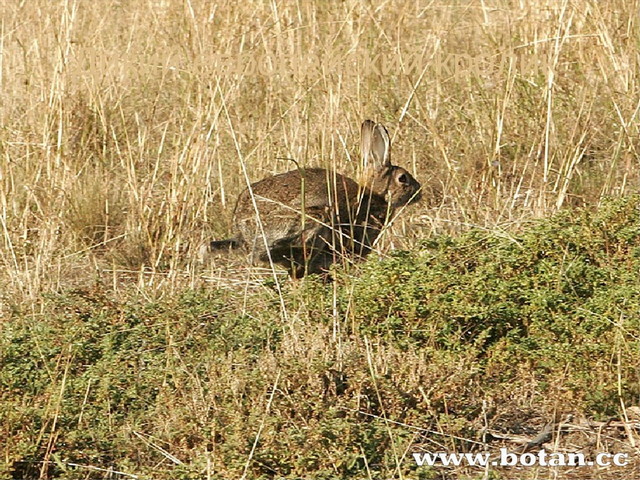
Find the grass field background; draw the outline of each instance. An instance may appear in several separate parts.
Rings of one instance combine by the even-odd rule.
[[[638,369],[638,217],[637,212],[640,87],[640,3],[636,1],[549,0],[271,2],[7,0],[0,5],[0,426],[3,478],[336,478],[511,478],[511,472],[415,468],[406,455],[432,442],[440,449],[463,452],[489,428],[515,433],[567,415],[597,420],[628,418],[625,408],[640,403]],[[330,167],[353,176],[359,173],[359,124],[367,117],[385,124],[393,137],[392,158],[424,184],[424,201],[402,213],[367,264],[338,270],[334,284],[287,281],[237,259],[217,259],[203,268],[195,260],[202,241],[229,236],[235,197],[249,182],[302,165]],[[599,478],[616,472],[531,470],[518,478]],[[638,434],[628,428],[609,442],[637,454]]]

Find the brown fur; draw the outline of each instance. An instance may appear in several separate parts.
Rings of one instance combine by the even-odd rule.
[[[234,214],[235,238],[211,243],[208,249],[231,248],[243,245],[249,249],[253,262],[272,262],[286,268],[292,277],[300,277],[308,273],[324,273],[330,265],[343,257],[364,257],[370,253],[373,244],[395,209],[419,199],[420,184],[404,169],[391,165],[389,158],[389,140],[385,127],[366,120],[362,125],[363,147],[363,159],[366,165],[369,155],[375,160],[375,165],[368,166],[369,178],[362,186],[350,178],[331,171],[319,168],[299,169],[266,178],[254,184],[239,195]]]

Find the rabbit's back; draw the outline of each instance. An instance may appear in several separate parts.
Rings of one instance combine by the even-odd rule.
[[[251,189],[245,189],[239,196],[235,212],[236,219],[248,216],[255,216],[255,208],[251,197],[254,196],[260,213],[268,215],[270,211],[278,210],[287,205],[289,211],[301,211],[303,207],[308,208],[323,207],[331,205],[346,205],[351,197],[356,197],[361,188],[354,180],[340,174],[321,168],[310,168],[291,171],[265,178],[251,185]]]
[[[386,199],[366,189],[349,177],[322,168],[311,168],[291,171],[263,179],[241,193],[235,211],[236,236],[242,239],[248,246],[255,260],[268,261],[268,251],[272,256],[271,260],[279,263],[281,256],[288,261],[292,258],[298,263],[304,263],[302,257],[312,256],[324,267],[335,261],[335,255],[353,254],[364,256],[369,253],[371,245],[381,230],[387,213]],[[259,221],[256,215],[256,207],[259,213]]]

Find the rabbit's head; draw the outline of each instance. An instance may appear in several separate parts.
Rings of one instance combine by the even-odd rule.
[[[388,132],[385,127],[370,120],[365,120],[362,125],[361,132],[361,149],[364,167],[367,175],[366,184],[375,193],[388,199],[392,208],[398,208],[418,201],[421,197],[421,184],[405,169],[391,164],[390,157],[390,140]]]

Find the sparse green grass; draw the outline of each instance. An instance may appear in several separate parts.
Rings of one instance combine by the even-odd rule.
[[[415,471],[408,455],[418,447],[467,451],[485,428],[533,436],[532,427],[569,413],[591,419],[625,418],[626,407],[638,405],[639,260],[637,192],[639,187],[640,23],[638,0],[536,0],[275,2],[11,0],[0,2],[0,419],[1,478],[213,478],[485,478],[483,472],[461,469]],[[194,262],[201,241],[229,234],[235,197],[248,182],[301,165],[329,166],[349,175],[357,175],[359,125],[364,118],[374,118],[390,127],[394,163],[408,168],[425,187],[425,201],[403,212],[366,265],[335,270],[336,283],[278,281],[242,262],[220,259],[203,269]],[[629,430],[599,437],[595,448],[627,449],[637,455],[638,434]],[[617,471],[560,471],[555,478],[616,478]],[[557,473],[534,470],[522,474],[544,479]],[[587,434],[561,444],[585,445]]]
[[[368,261],[355,276],[339,274],[334,286],[311,279],[287,287],[284,298],[290,321],[282,322],[276,292],[255,291],[245,299],[251,308],[243,312],[242,298],[222,289],[191,290],[152,301],[133,295],[120,298],[99,285],[44,297],[32,311],[16,310],[2,328],[0,372],[3,454],[8,461],[5,478],[25,478],[117,478],[87,471],[87,466],[100,466],[147,478],[240,478],[245,470],[250,478],[364,478],[429,477],[428,471],[417,472],[410,455],[420,445],[442,444],[451,451],[466,451],[481,439],[484,424],[514,432],[535,420],[584,415],[594,420],[621,418],[623,405],[636,405],[640,394],[637,366],[640,361],[640,197],[608,203],[596,212],[572,211],[533,224],[515,236],[476,230],[458,238],[436,237],[415,250],[399,252],[386,259]],[[497,478],[510,478],[507,469]]]

